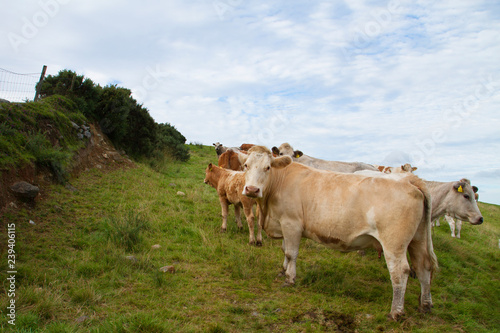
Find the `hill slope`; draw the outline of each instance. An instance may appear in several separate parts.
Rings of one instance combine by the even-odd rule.
[[[141,163],[135,168],[105,172],[96,168],[86,171],[71,182],[77,191],[52,184],[49,197],[32,209],[8,210],[4,216],[8,224],[15,224],[16,328],[21,332],[169,332],[319,332],[328,331],[351,332],[395,331],[428,332],[488,332],[500,330],[498,315],[500,296],[498,241],[500,237],[500,206],[479,204],[486,220],[482,226],[463,225],[462,239],[451,239],[447,225],[434,229],[434,244],[441,268],[431,287],[435,307],[430,315],[417,312],[420,287],[417,280],[409,279],[405,300],[406,318],[397,324],[386,320],[393,294],[384,259],[378,259],[375,251],[369,251],[363,258],[356,253],[344,254],[330,250],[309,240],[302,240],[297,266],[297,285],[290,288],[281,288],[283,278],[277,276],[282,262],[281,242],[264,237],[264,246],[259,248],[248,245],[248,231],[237,231],[231,207],[227,233],[220,233],[220,207],[215,190],[203,183],[205,167],[217,159],[212,147],[189,146],[191,157],[188,163],[168,162],[153,169]],[[5,289],[0,295],[0,326],[6,331],[11,328],[6,319],[10,299]],[[0,232],[0,258],[7,258],[7,229]],[[4,282],[9,268],[5,259],[0,262],[0,275]],[[165,274],[159,268],[170,266]]]

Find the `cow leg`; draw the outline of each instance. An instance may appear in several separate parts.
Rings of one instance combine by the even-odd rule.
[[[285,276],[286,270],[288,266],[288,259],[286,255],[284,255],[284,261],[283,264],[282,269],[279,275],[280,276]],[[283,238],[282,242],[282,246],[281,248],[283,252],[283,254],[285,254],[285,239]]]
[[[223,222],[222,223],[221,229],[224,233],[227,229],[227,225],[228,209],[229,204],[227,200],[225,198],[219,197],[222,211],[222,218]]]
[[[249,244],[251,245],[255,244],[254,227],[254,216],[252,208],[252,206],[244,206],[244,211],[246,218],[249,230]]]
[[[456,238],[460,238],[460,234],[462,225],[462,220],[457,219],[456,222],[456,229],[457,231]]]
[[[449,224],[451,232],[451,237],[455,237],[455,222],[451,216],[445,215],[445,218],[446,220]]]
[[[422,312],[430,312],[433,305],[432,300],[430,289],[432,275],[431,266],[432,266],[426,246],[426,242],[422,240],[418,241],[414,239],[410,244],[408,248],[411,262],[412,262],[412,266],[420,282],[421,286],[421,293],[419,298],[420,302],[419,309]]]
[[[262,224],[260,220],[260,215],[263,215],[259,213],[259,209],[258,206],[256,210],[257,220],[257,239],[256,246],[262,246]]]
[[[384,253],[391,279],[393,290],[393,298],[389,317],[394,320],[397,320],[404,315],[404,299],[408,277],[409,276],[410,268],[406,257],[406,253],[395,253],[389,252],[384,248]]]
[[[241,222],[241,206],[240,204],[236,204],[234,205],[235,213],[235,217],[238,228],[240,231],[243,229],[243,226]]]
[[[285,275],[285,285],[291,285],[295,284],[296,270],[296,261],[298,256],[301,237],[302,236],[301,232],[293,232],[293,230],[287,230],[288,229],[283,230],[284,244],[284,249],[285,259],[284,263]]]

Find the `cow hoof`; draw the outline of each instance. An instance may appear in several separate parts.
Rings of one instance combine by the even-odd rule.
[[[286,276],[286,271],[284,270],[282,270],[278,273],[278,277],[282,277]]]
[[[399,312],[395,313],[389,313],[387,316],[388,320],[396,321],[396,322],[401,320],[403,318],[404,314],[404,312]]]
[[[224,233],[226,232],[226,229],[225,228],[221,228],[221,232]]]
[[[262,241],[257,241],[255,245],[258,247],[262,247],[263,246]]]
[[[419,312],[424,313],[430,313],[432,309],[433,305],[431,304],[424,304],[419,306]]]
[[[286,281],[282,283],[281,287],[284,288],[290,287],[294,286],[294,283],[286,282]]]

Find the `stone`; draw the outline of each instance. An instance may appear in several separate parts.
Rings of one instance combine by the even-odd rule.
[[[81,316],[78,318],[76,320],[77,323],[83,323],[85,321],[90,319],[90,317],[84,315],[82,316]]]
[[[14,184],[10,187],[11,190],[18,199],[26,201],[32,201],[38,194],[40,190],[38,187],[28,183],[24,181],[21,181]]]
[[[159,244],[155,244],[154,246],[153,244],[151,248],[153,249],[157,249],[161,248],[161,245]]]
[[[179,190],[176,194],[180,196],[185,196],[186,194],[184,192],[180,191]]]
[[[161,272],[168,273],[166,272],[171,273],[175,273],[175,267],[173,266],[164,266],[159,269]]]

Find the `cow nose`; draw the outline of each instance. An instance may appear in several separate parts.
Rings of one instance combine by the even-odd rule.
[[[476,224],[478,224],[476,225],[482,224],[484,220],[482,216],[477,220]]]
[[[246,193],[246,195],[255,196],[257,196],[260,190],[258,187],[254,186],[247,186],[245,187]]]

